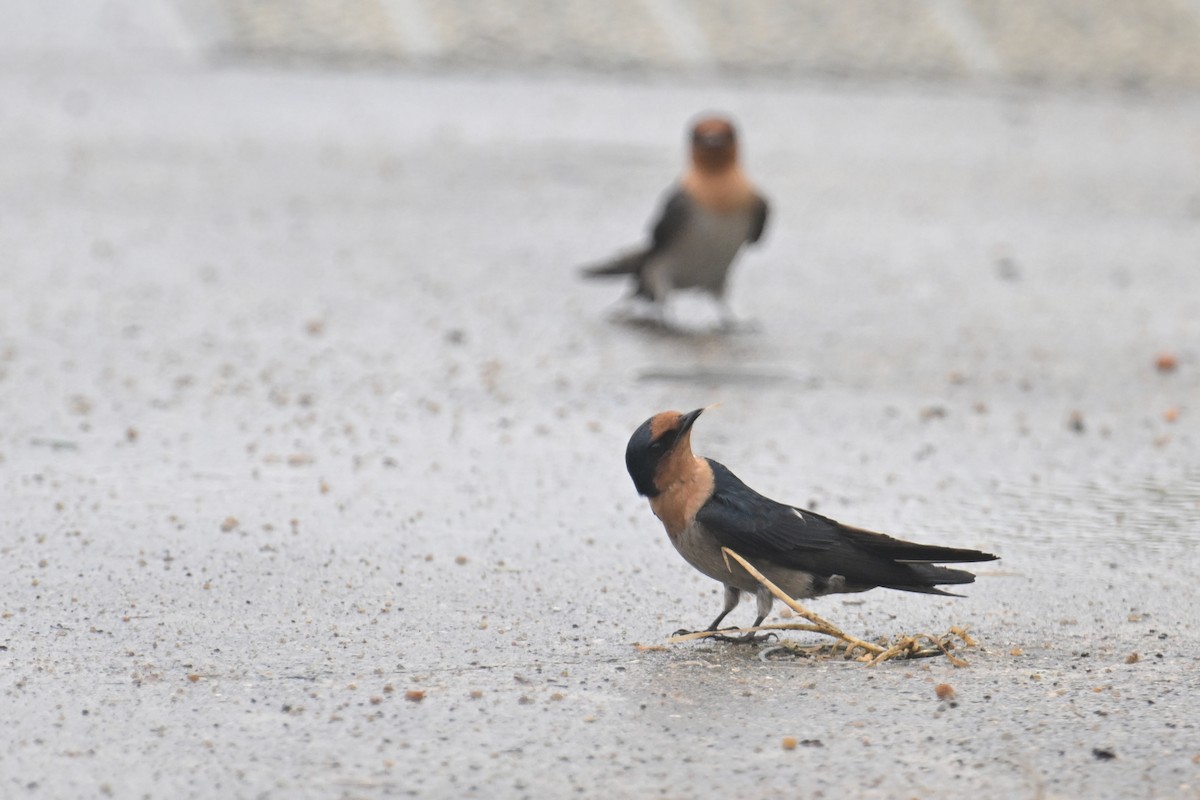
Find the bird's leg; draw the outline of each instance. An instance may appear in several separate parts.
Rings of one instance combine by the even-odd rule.
[[[709,631],[713,631],[718,630],[718,626],[729,613],[736,608],[740,601],[741,597],[741,591],[736,587],[729,584],[724,584],[724,606],[722,611],[713,621],[707,629]]]
[[[739,604],[741,593],[739,589],[725,583],[724,603],[724,607],[722,611],[705,630],[709,632],[717,631],[720,624],[727,615]],[[684,629],[675,632],[674,636],[688,635],[695,632]],[[714,638],[729,638],[727,637],[711,637]]]
[[[819,632],[845,642],[849,650],[860,649],[875,656],[885,652],[885,648],[873,643],[864,641],[842,631],[831,623],[805,608],[780,589],[751,564],[733,550],[723,547],[722,552],[735,560],[761,584],[760,595],[760,614],[762,610],[762,595],[764,591],[768,599],[773,596],[783,601],[795,612],[813,624]],[[755,626],[761,623],[761,618]]]
[[[717,634],[711,638],[738,644],[748,644],[767,641],[773,637],[778,638],[774,633],[758,634],[748,632],[738,636],[730,636],[722,634]],[[769,614],[773,603],[773,597],[761,587],[756,593],[757,605],[757,617],[751,627],[756,629]],[[726,608],[709,627],[708,631],[716,631],[719,624],[732,608],[737,605],[741,592],[736,588],[726,584]],[[732,604],[730,598],[732,594]],[[726,630],[735,630],[731,628]]]
[[[713,296],[718,306],[720,325],[720,329],[729,332],[737,330],[738,326],[738,322],[727,297],[722,290]]]
[[[759,323],[752,320],[739,320],[734,313],[728,297],[722,292],[714,296],[719,312],[719,331],[730,334],[747,333],[757,333],[760,329]]]
[[[739,603],[741,595],[741,590],[726,583],[725,588],[725,608],[709,627],[707,631],[717,631],[720,623]],[[735,637],[722,634],[717,634],[710,638],[733,643],[749,643],[755,639],[753,633]],[[754,625],[760,624],[762,620],[761,615]],[[734,630],[737,628],[728,628],[725,630]]]
[[[770,592],[764,587],[760,586],[756,592],[757,610],[757,617],[750,628],[758,628],[770,613],[774,599]],[[756,634],[751,631],[737,637],[722,637],[726,640],[734,643],[747,644],[768,641],[772,638],[778,638],[774,633]]]
[[[652,307],[653,321],[664,330],[668,330],[672,328],[668,305],[668,300],[671,287],[669,277],[660,269],[648,268],[641,277],[641,282],[639,286],[639,293],[649,301]]]
[[[616,322],[627,323],[633,321],[636,317],[633,308],[633,302],[630,296],[627,296],[618,300],[609,307],[608,315],[609,319]]]
[[[670,332],[675,330],[673,318],[669,305],[667,297],[665,295],[661,297],[656,297],[653,301],[654,322],[665,331]]]

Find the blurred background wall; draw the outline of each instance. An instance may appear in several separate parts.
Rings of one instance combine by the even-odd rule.
[[[1200,89],[1200,0],[606,0],[602,2],[536,0],[49,0],[56,13],[48,13],[46,0],[5,0],[0,36],[0,57],[118,50],[131,57],[155,51],[189,51],[204,60],[250,60],[431,69],[527,69],[531,67],[568,67],[600,72],[624,71],[671,76],[773,76],[783,79],[916,80],[952,84],[1035,85],[1070,88]]]
[[[542,65],[565,65],[599,71],[623,70],[813,78],[904,78],[940,82],[1122,87],[1200,87],[1200,0],[606,0],[602,2],[526,0],[170,0],[202,36],[204,49],[214,56],[461,67],[525,68]]]

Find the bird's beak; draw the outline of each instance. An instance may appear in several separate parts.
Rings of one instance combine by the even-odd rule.
[[[677,439],[681,437],[687,432],[706,409],[700,408],[681,416],[677,435]]]

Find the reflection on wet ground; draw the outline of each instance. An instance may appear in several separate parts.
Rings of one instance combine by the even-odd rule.
[[[1008,516],[1022,519],[1023,524],[1012,527],[1013,537],[1060,548],[1065,530],[1073,540],[1107,544],[1168,545],[1200,541],[1200,474],[1193,472],[1181,475],[1176,483],[1165,483],[1136,480],[1124,484],[1104,483],[1093,480],[1074,482],[1058,480],[1052,483],[1028,484],[1017,489],[1011,485],[998,487],[993,494],[998,504],[1006,506]]]
[[[821,383],[820,378],[815,376],[803,377],[780,371],[762,370],[750,368],[730,367],[687,367],[681,368],[657,367],[644,369],[637,374],[638,381],[677,383],[689,383],[711,386],[729,385],[753,387],[792,383],[807,388],[819,388]]]

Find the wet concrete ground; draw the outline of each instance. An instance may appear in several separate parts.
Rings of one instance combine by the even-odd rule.
[[[92,70],[0,70],[0,412],[2,768],[4,797],[550,797],[554,796],[1175,797],[1200,794],[1196,525],[1200,517],[1200,291],[1200,104],[1191,98],[958,94],[918,88],[613,83],[569,77],[487,79],[115,66]],[[869,637],[967,626],[979,642],[964,670],[939,661],[883,664],[760,660],[757,648],[699,644],[650,649],[678,627],[704,625],[720,607],[719,588],[680,561],[623,470],[625,439],[651,412],[723,402],[696,426],[695,445],[768,495],[901,536],[1001,553],[961,599],[875,593],[813,602],[816,611]],[[766,241],[738,266],[733,304],[758,332],[705,334],[713,310],[695,300],[674,309],[691,336],[609,322],[619,287],[580,283],[572,268],[634,242],[678,164],[685,120],[706,107],[729,109],[743,124],[747,165],[777,209]],[[934,696],[943,681],[958,691],[954,704]],[[1155,369],[1161,352],[1175,354],[1176,370]]]

